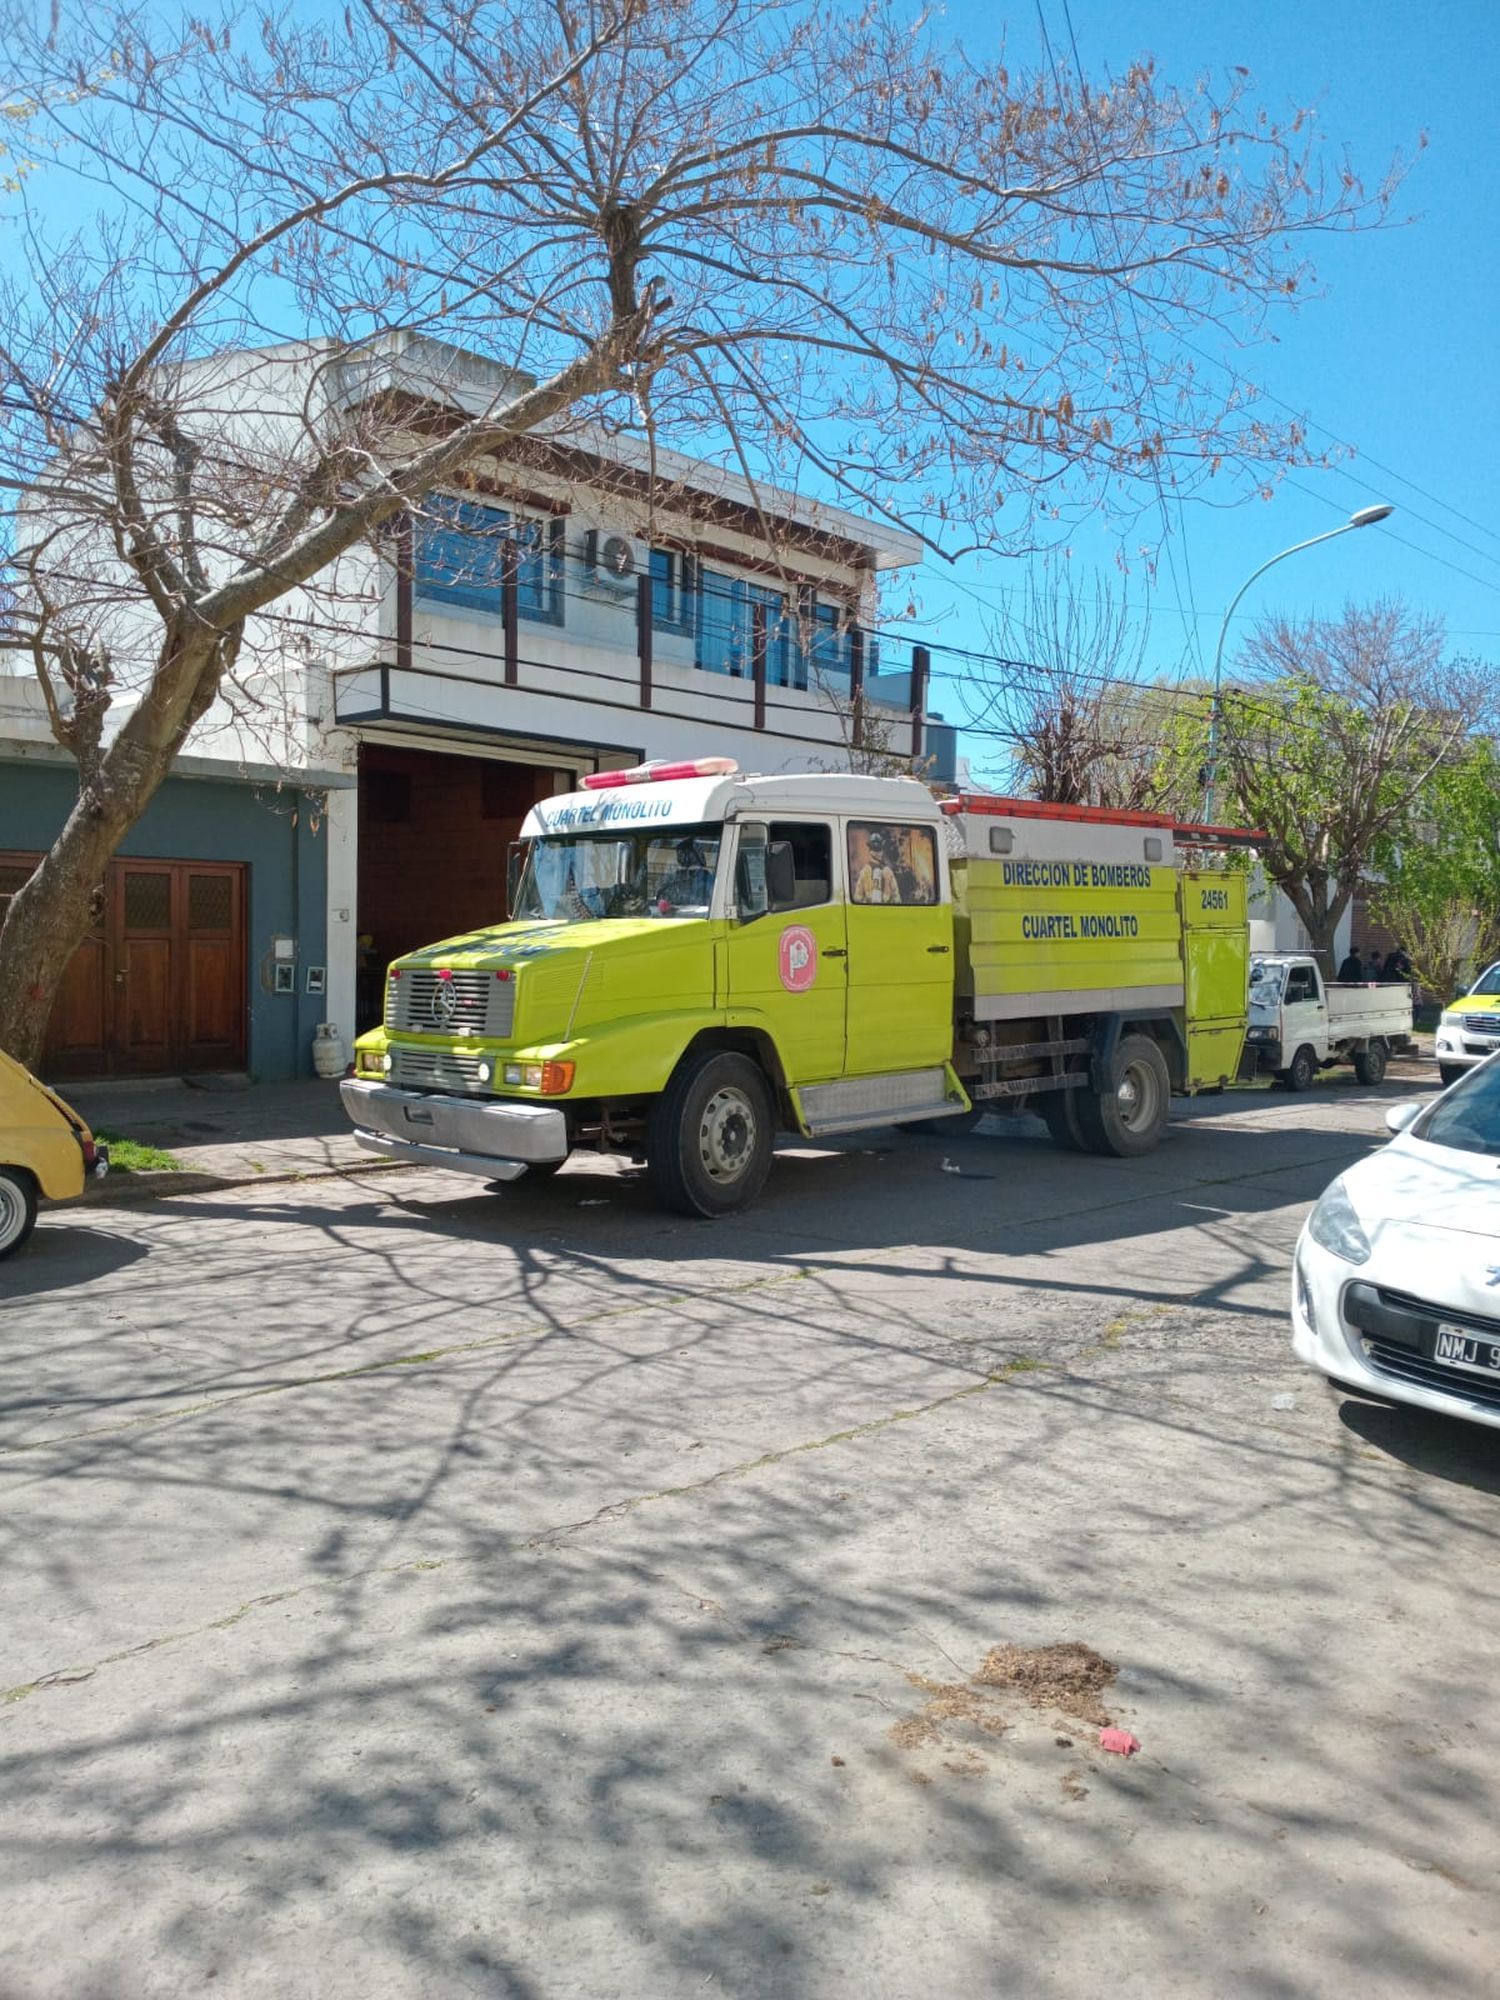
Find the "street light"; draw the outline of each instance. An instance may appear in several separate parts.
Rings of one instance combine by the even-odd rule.
[[[1212,705],[1205,791],[1204,820],[1212,825],[1217,775],[1222,677],[1222,656],[1229,625],[1236,608],[1251,586],[1272,566],[1289,556],[1353,530],[1380,523],[1394,512],[1392,503],[1378,503],[1356,510],[1345,523],[1286,548],[1264,562],[1249,576],[1231,601],[1222,621],[1215,652]]]

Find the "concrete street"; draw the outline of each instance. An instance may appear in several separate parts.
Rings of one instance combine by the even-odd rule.
[[[511,1996],[528,2000],[886,2000],[1493,1995],[1496,1986],[1500,1437],[1335,1393],[1289,1360],[1286,1270],[1307,1204],[1382,1133],[1382,1110],[1413,1086],[1328,1084],[1304,1100],[1266,1092],[1185,1105],[1160,1153],[1131,1164],[1061,1155],[1029,1124],[953,1140],[887,1133],[781,1156],[757,1210],[713,1227],[657,1214],[630,1173],[593,1160],[498,1197],[459,1177],[390,1172],[55,1211],[0,1276],[4,1616],[0,1623],[0,1993],[8,2000]],[[1089,1645],[1120,1669],[1103,1705],[1144,1747],[1130,1760],[1101,1752],[1096,1722],[967,1680],[993,1646]]]

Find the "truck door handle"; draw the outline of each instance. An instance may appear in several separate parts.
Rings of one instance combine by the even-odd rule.
[[[947,945],[934,945],[927,948],[928,954],[946,954],[950,952],[951,947]]]
[[[825,958],[847,958],[847,948],[823,948],[821,955]]]

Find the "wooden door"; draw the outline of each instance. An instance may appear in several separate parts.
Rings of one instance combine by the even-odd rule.
[[[243,943],[243,868],[186,864],[179,869],[180,933],[182,959],[178,1066],[192,1070],[242,1067],[245,1057],[246,976]]]
[[[110,1002],[108,997],[107,942],[108,899],[102,885],[96,896],[90,930],[70,962],[59,988],[48,1029],[46,1060],[48,1074],[59,1076],[101,1075],[107,1072]],[[0,922],[12,895],[30,877],[40,857],[33,853],[0,855]]]
[[[114,866],[113,981],[114,989],[113,1066],[118,1074],[161,1073],[173,1068],[178,1029],[176,1000],[175,871],[169,862],[115,862]]]
[[[97,901],[98,921],[69,964],[50,1020],[44,1059],[45,1074],[59,1078],[242,1068],[246,1057],[245,869],[243,865],[131,859],[114,861]],[[28,878],[37,856],[0,854],[0,918],[10,895]]]

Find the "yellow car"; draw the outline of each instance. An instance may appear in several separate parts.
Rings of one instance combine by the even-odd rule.
[[[0,1259],[21,1247],[34,1228],[39,1194],[59,1200],[80,1194],[88,1178],[108,1171],[108,1149],[97,1144],[84,1121],[19,1063],[0,1051]]]
[[[1500,961],[1487,967],[1466,993],[1449,1004],[1441,1015],[1435,1038],[1435,1050],[1444,1087],[1450,1086],[1473,1067],[1500,1049]]]

